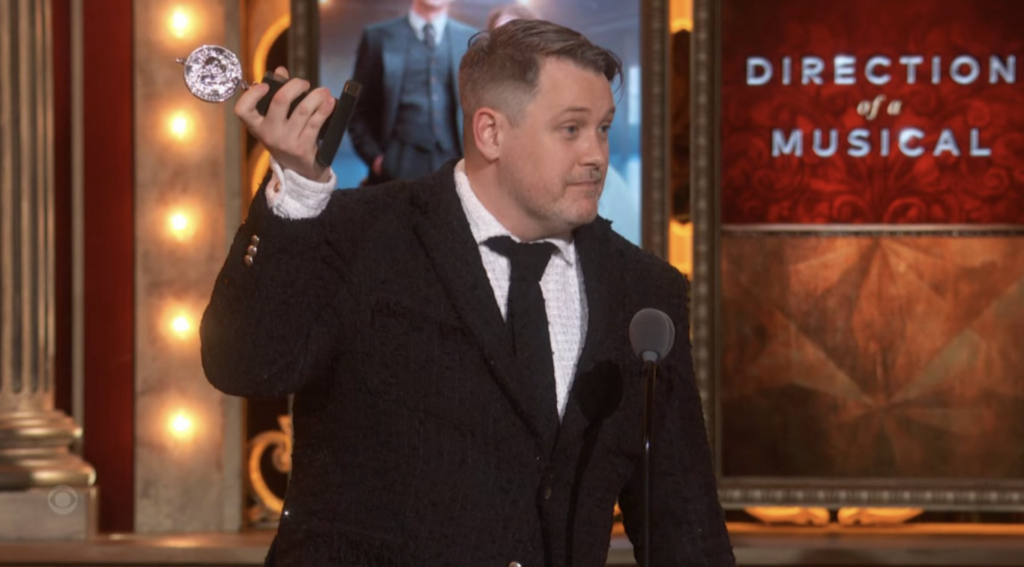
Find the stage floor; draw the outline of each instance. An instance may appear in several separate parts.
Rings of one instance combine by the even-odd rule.
[[[1024,566],[1024,525],[915,524],[894,528],[843,528],[836,526],[821,528],[773,528],[757,524],[735,523],[729,525],[739,565],[756,566],[810,566],[969,567]],[[237,534],[192,534],[153,536],[131,535],[105,535],[87,542],[41,543],[0,543],[0,566],[130,566],[187,565],[191,567],[261,566],[271,538],[270,532]],[[609,555],[608,566],[633,566],[632,550],[625,538],[615,537]]]

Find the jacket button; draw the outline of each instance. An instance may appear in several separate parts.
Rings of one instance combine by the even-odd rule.
[[[253,257],[248,254],[244,256],[243,260],[244,264],[248,267],[251,267],[253,264]]]
[[[260,241],[259,237],[257,235],[253,235],[251,238],[251,244],[254,246],[258,246]]]
[[[508,567],[522,567],[522,566],[519,562],[515,561],[511,561]]]
[[[257,254],[258,250],[256,246],[252,245],[251,245],[247,248],[247,252],[249,256],[255,257]]]
[[[546,487],[545,487],[543,495],[544,499],[547,500],[551,498],[552,494],[552,489],[550,486]]]

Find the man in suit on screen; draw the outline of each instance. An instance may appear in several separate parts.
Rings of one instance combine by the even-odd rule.
[[[434,171],[449,160],[462,157],[462,116],[460,111],[457,75],[459,64],[475,29],[448,16],[448,12],[453,0],[413,0],[409,12],[402,17],[370,25],[364,31],[358,50],[352,79],[365,87],[350,124],[349,133],[355,150],[370,169],[368,183],[373,184],[398,179],[413,179]]]
[[[654,565],[729,567],[735,565],[719,502],[688,340],[685,277],[616,234],[596,213],[609,156],[607,133],[616,112],[610,84],[622,73],[618,58],[575,31],[544,21],[516,20],[479,37],[464,56],[459,73],[467,155],[420,179],[348,191],[334,191],[335,173],[315,163],[316,134],[335,106],[325,89],[314,90],[288,118],[287,107],[310,84],[293,78],[277,93],[265,118],[254,110],[267,88],[256,85],[237,102],[236,113],[271,151],[273,176],[260,189],[219,276],[201,326],[203,365],[212,384],[228,394],[255,397],[295,396],[293,470],[280,526],[267,560],[269,565],[512,567],[601,567],[606,563],[616,501],[638,558],[643,554],[641,436],[644,390],[642,363],[631,350],[627,329],[635,312],[651,306],[669,314],[677,328],[675,346],[662,363],[653,416],[651,555]]]

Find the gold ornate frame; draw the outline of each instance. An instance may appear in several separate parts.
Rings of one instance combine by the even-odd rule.
[[[697,380],[714,455],[721,502],[727,508],[763,506],[876,507],[910,507],[928,510],[1024,511],[1024,481],[913,479],[726,477],[722,475],[721,427],[722,423],[718,400],[720,381],[720,269],[719,258],[721,227],[719,212],[720,132],[721,0],[695,0],[692,57],[692,194],[692,217],[694,224],[694,274],[692,287],[693,355]]]
[[[668,234],[672,208],[671,197],[671,171],[668,159],[671,138],[670,105],[670,31],[669,0],[646,0],[641,2],[641,27],[642,109],[641,126],[642,130],[641,153],[643,166],[642,189],[642,220],[641,229],[643,248],[664,259],[668,259]]]

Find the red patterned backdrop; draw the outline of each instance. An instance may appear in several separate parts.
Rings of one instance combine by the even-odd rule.
[[[1024,2],[1017,0],[785,0],[722,0],[722,222],[726,224],[874,224],[1024,224],[1024,43]],[[949,64],[960,55],[973,56],[980,64],[980,76],[974,84],[960,85],[950,78]],[[772,130],[777,128],[788,136],[795,130],[803,133],[804,156],[772,155]],[[864,63],[878,55],[891,57],[891,79],[886,85],[873,85],[865,78]],[[826,63],[822,85],[800,85],[800,62],[802,56],[819,56]],[[747,85],[747,59],[752,56],[764,57],[773,64],[773,78],[763,86]],[[926,149],[921,157],[906,157],[896,148],[899,130],[918,127],[926,136],[912,145]],[[833,70],[837,54],[856,57],[855,85],[835,84]],[[858,127],[870,130],[871,152],[862,158],[849,155],[848,133]],[[1016,83],[1002,79],[990,85],[990,56],[999,56],[1005,65],[1015,55]],[[812,150],[812,130],[822,129],[823,148],[828,146],[830,128],[838,130],[838,151],[830,157],[818,157]],[[962,155],[954,156],[949,150],[933,155],[943,129],[948,127]],[[898,63],[900,56],[922,55],[915,84],[908,84],[906,66]],[[858,113],[858,104],[880,96],[886,97],[872,120]],[[782,58],[793,57],[793,84],[782,85]],[[931,84],[932,56],[941,56],[941,83]],[[880,156],[882,129],[891,130],[891,155]],[[977,148],[991,151],[989,156],[970,155],[971,130],[977,130]],[[888,104],[900,100],[899,114],[889,115]]]

